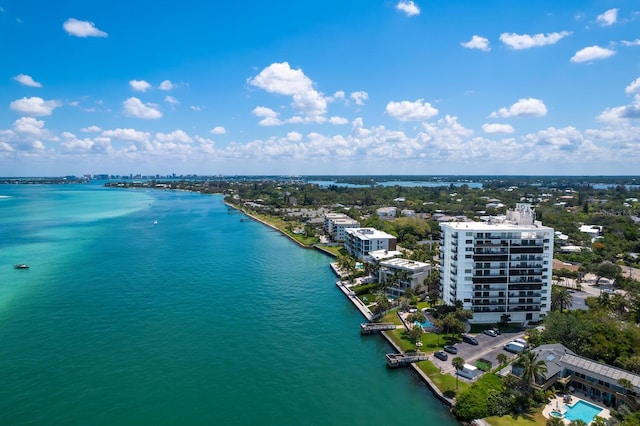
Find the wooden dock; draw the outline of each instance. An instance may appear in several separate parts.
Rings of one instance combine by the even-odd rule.
[[[394,330],[396,327],[396,325],[392,323],[361,323],[360,326],[361,334],[371,334],[382,331],[389,330]]]
[[[424,361],[428,359],[428,355],[422,352],[409,353],[411,354],[403,353],[394,353],[386,354],[386,358],[387,366],[391,368],[401,367],[406,366],[414,362]]]

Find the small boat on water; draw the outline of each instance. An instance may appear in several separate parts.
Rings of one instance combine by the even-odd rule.
[[[14,269],[28,269],[31,267],[27,264],[23,263],[19,264],[14,265]]]

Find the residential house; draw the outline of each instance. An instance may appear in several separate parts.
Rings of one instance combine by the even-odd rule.
[[[604,364],[578,355],[561,344],[546,344],[531,350],[537,355],[537,359],[545,362],[547,369],[545,376],[537,385],[540,389],[545,390],[554,385],[566,391],[587,397],[609,406],[617,407],[623,403],[628,405],[636,411],[639,407],[635,398],[640,392],[640,375],[615,367]],[[522,368],[511,366],[511,373],[518,376],[522,375]],[[502,374],[508,371],[503,370]]]

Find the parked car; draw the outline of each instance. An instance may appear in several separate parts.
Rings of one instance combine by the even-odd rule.
[[[506,351],[513,353],[519,353],[524,352],[525,348],[525,344],[524,346],[523,344],[513,341],[508,343],[502,348]]]
[[[479,344],[477,340],[473,337],[469,335],[464,334],[463,336],[462,334],[462,340],[467,343],[474,345],[478,345]]]
[[[443,361],[445,361],[448,359],[448,355],[446,352],[442,351],[438,351],[434,353],[434,355],[435,357]]]
[[[458,351],[456,347],[452,345],[448,345],[444,346],[443,350],[451,354],[457,354]]]
[[[497,334],[495,335],[499,335],[501,334],[500,330],[496,327],[493,327],[492,330]]]
[[[493,337],[497,337],[497,336],[496,332],[492,329],[486,329],[482,332],[486,335]]]

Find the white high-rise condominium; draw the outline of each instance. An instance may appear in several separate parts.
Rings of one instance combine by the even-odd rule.
[[[490,220],[486,222],[450,222],[441,224],[440,280],[441,296],[445,303],[452,305],[461,300],[464,309],[470,309],[474,315],[471,322],[489,324],[503,321],[523,323],[542,319],[550,309],[554,230],[534,220],[536,214],[529,204],[519,203],[514,210],[508,210],[506,218]]]

